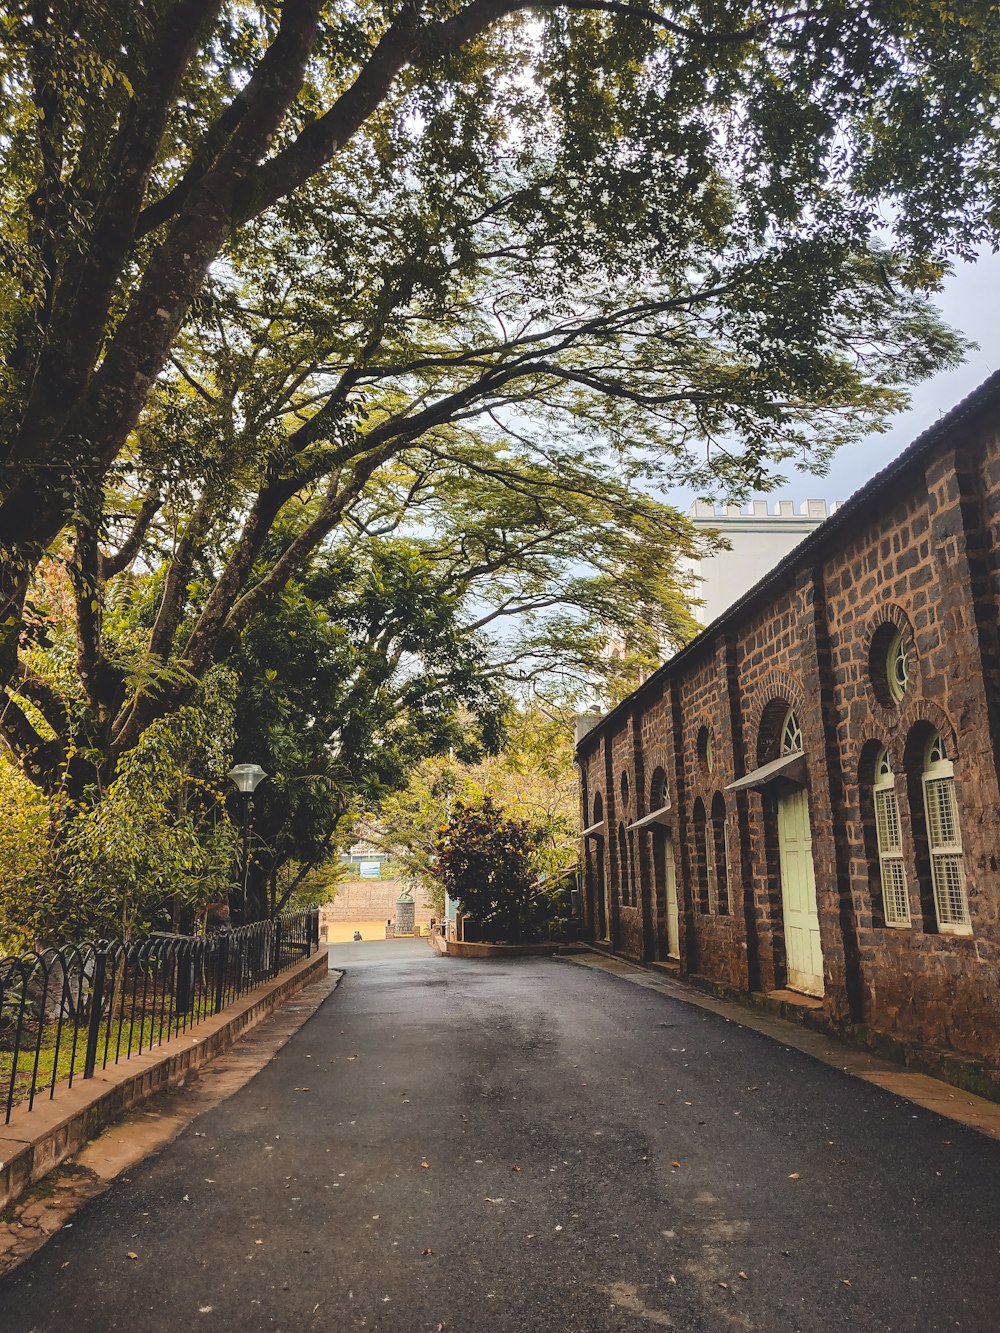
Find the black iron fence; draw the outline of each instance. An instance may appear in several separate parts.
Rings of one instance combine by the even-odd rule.
[[[257,986],[273,978],[319,946],[318,910],[290,914],[205,937],[151,935],[133,941],[70,945],[0,958],[0,1107],[8,1124],[14,1106],[32,1107],[47,1092],[51,1099],[60,1083],[70,1084],[182,1034]]]

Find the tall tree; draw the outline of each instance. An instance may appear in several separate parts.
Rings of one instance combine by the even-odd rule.
[[[836,0],[750,5],[704,0],[637,6],[622,0],[476,0],[345,7],[313,0],[255,7],[218,0],[153,0],[141,6],[89,0],[11,0],[0,9],[0,136],[5,162],[0,176],[3,488],[0,504],[2,676],[15,677],[28,587],[37,564],[68,525],[76,529],[74,558],[83,595],[100,577],[102,485],[136,431],[186,323],[197,316],[208,275],[223,275],[249,249],[283,248],[280,223],[319,207],[346,261],[329,270],[340,292],[338,388],[280,465],[266,463],[258,516],[275,507],[308,470],[327,487],[310,533],[337,520],[345,488],[357,488],[401,441],[363,392],[387,329],[411,348],[406,364],[450,376],[451,421],[487,385],[507,410],[522,402],[525,382],[564,391],[619,389],[618,400],[645,407],[667,433],[746,431],[752,442],[815,405],[825,412],[854,405],[862,387],[919,369],[912,322],[894,318],[895,292],[936,279],[943,249],[969,246],[994,227],[998,43],[991,5],[980,0],[859,6]],[[413,296],[476,314],[479,335],[433,342],[409,306]],[[404,435],[411,442],[443,424],[437,394],[399,373],[394,390],[412,405]],[[869,235],[890,199],[900,243],[873,255]],[[719,345],[678,376],[662,377],[694,339]],[[221,587],[209,619],[229,616],[232,580]],[[260,522],[245,536],[239,566],[253,560]],[[874,389],[861,403],[878,414],[892,403]],[[467,288],[434,282],[434,268],[463,277]],[[260,592],[263,597],[286,577],[287,560]],[[685,335],[669,317],[691,311]]]

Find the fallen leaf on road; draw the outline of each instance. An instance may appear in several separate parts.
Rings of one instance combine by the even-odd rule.
[[[727,1290],[729,1289],[727,1282],[720,1281],[717,1285],[721,1288]]]
[[[311,1091],[311,1088],[307,1087],[296,1087],[293,1091],[300,1092],[307,1092]]]
[[[138,1254],[130,1250],[127,1254],[127,1258],[131,1260],[138,1260]]]
[[[848,1279],[841,1279],[842,1284],[848,1287],[852,1287],[852,1282]]]
[[[253,1242],[258,1246],[263,1245],[264,1241],[261,1239],[257,1239]]]
[[[748,1275],[744,1270],[740,1270],[738,1274],[739,1278],[743,1280],[748,1280]]]
[[[679,1169],[681,1165],[680,1161],[675,1160],[671,1162],[671,1167],[675,1169]]]
[[[517,1173],[521,1173],[521,1166],[514,1164],[511,1168],[512,1172]]]
[[[429,1246],[422,1251],[423,1256],[429,1256],[433,1255],[433,1250]]]
[[[794,1172],[787,1177],[791,1180],[796,1180],[800,1179],[800,1173]]]
[[[423,1168],[429,1168],[429,1163],[425,1160],[421,1160],[420,1165]]]
[[[528,1240],[537,1238],[537,1233],[528,1233],[527,1238]]]

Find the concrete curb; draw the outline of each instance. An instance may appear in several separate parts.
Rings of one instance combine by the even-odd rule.
[[[485,959],[552,955],[570,951],[573,947],[555,942],[508,944],[447,940],[437,934],[429,937],[432,948],[436,949],[440,954],[453,957]]]
[[[188,1075],[228,1048],[244,1033],[270,1015],[275,1008],[328,969],[327,951],[322,948],[310,958],[306,958],[217,1015],[155,1049],[111,1067],[89,1080],[77,1080],[72,1087],[58,1091],[54,1100],[36,1101],[34,1110],[16,1109],[8,1125],[0,1128],[0,1208],[4,1208],[128,1110],[165,1088],[182,1085]]]

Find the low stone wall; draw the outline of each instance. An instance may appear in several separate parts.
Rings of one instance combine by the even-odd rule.
[[[151,1051],[133,1057],[87,1080],[77,1079],[71,1088],[58,1089],[53,1100],[36,1101],[34,1109],[16,1108],[8,1125],[0,1127],[0,1209],[7,1206],[116,1119],[157,1092],[183,1083],[188,1075],[231,1046],[239,1036],[266,1018],[277,1006],[328,969],[327,951],[323,948],[190,1031]]]

